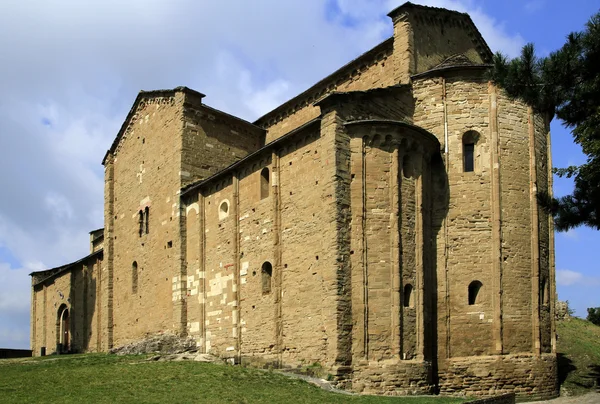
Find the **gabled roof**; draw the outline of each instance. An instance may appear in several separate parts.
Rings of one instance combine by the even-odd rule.
[[[119,131],[110,148],[106,153],[101,163],[104,165],[109,154],[115,151],[132,119],[139,104],[143,99],[168,96],[172,96],[177,92],[186,92],[197,96],[201,99],[205,97],[205,95],[201,93],[184,86],[180,86],[173,89],[168,89],[145,91],[140,91],[137,96],[130,110]]]
[[[283,144],[295,135],[310,127],[314,126],[321,121],[321,117],[317,117],[296,128],[284,135],[272,141],[261,148],[241,159],[235,162],[229,166],[219,171],[207,178],[197,181],[186,186],[181,191],[181,195],[182,197],[200,188],[204,185],[230,172],[239,166],[261,154],[268,150],[270,150]]]
[[[344,99],[348,97],[355,97],[384,96],[390,94],[407,91],[411,90],[412,86],[408,84],[399,84],[386,87],[378,87],[365,90],[357,90],[341,92],[342,91],[334,91],[326,95],[320,99],[315,102],[314,105],[321,105],[332,101],[336,99]]]
[[[100,249],[74,262],[50,269],[45,270],[41,271],[35,271],[29,274],[34,280],[33,286],[38,285],[60,274],[69,270],[75,266],[86,261],[91,258],[103,254],[103,249]]]
[[[453,55],[444,60],[439,64],[428,70],[411,76],[412,79],[416,79],[434,75],[445,71],[462,70],[460,71],[469,70],[475,70],[484,71],[493,66],[492,64],[485,64],[475,63],[464,55],[460,54],[461,55]]]
[[[391,37],[356,58],[324,78],[303,92],[280,105],[271,111],[257,119],[254,124],[261,126],[265,124],[269,119],[277,117],[279,115],[286,115],[286,111],[291,110],[297,104],[306,103],[312,97],[321,97],[327,88],[339,77],[358,67],[366,61],[375,57],[379,54],[393,49],[393,37]],[[468,14],[436,7],[423,6],[407,2],[391,11],[388,16],[394,19],[406,12],[413,10],[420,12],[433,13],[437,15],[458,17],[464,21],[473,35],[472,39],[476,46],[479,54],[484,62],[490,63],[493,57],[493,53]]]
[[[431,69],[437,69],[449,67],[466,66],[470,66],[475,65],[466,55],[462,54],[457,54],[449,57],[444,60],[437,65]]]
[[[184,86],[180,86],[172,89],[167,89],[147,91],[140,91],[137,96],[132,106],[119,131],[110,148],[106,153],[101,163],[104,165],[109,154],[115,152],[126,130],[134,116],[140,102],[145,99],[149,99],[159,97],[172,96],[179,91],[200,98],[201,101],[205,96],[204,94]],[[202,107],[208,110],[226,117],[240,122],[249,127],[254,127],[255,130],[264,132],[264,129],[257,126],[243,119],[211,107],[202,103]]]
[[[440,16],[453,17],[461,17],[468,26],[473,34],[473,38],[472,39],[477,46],[478,52],[485,63],[491,63],[493,55],[493,53],[487,44],[479,31],[469,15],[469,14],[443,8],[419,5],[410,2],[406,2],[388,13],[388,16],[394,20],[403,14],[415,10],[418,12],[434,14]]]

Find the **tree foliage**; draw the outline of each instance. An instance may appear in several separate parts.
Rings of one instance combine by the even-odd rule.
[[[595,307],[597,308],[587,308],[587,310],[588,314],[586,319],[596,325],[600,326],[600,307]]]
[[[583,31],[570,34],[562,48],[543,58],[536,57],[534,47],[531,43],[523,47],[520,57],[510,60],[499,52],[495,56],[489,79],[505,90],[510,97],[520,99],[532,106],[536,112],[545,115],[549,122],[555,115],[567,127],[571,129],[575,143],[579,144],[587,158],[586,162],[580,166],[553,169],[554,173],[562,177],[573,178],[575,187],[572,194],[557,198],[550,198],[546,195],[539,196],[543,206],[553,214],[557,230],[564,231],[582,224],[600,230],[600,12],[590,18]]]

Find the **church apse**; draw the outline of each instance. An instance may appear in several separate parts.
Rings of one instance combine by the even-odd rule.
[[[362,373],[373,371],[360,366],[365,360],[385,366],[393,365],[402,374],[415,371],[431,383],[435,312],[431,310],[436,291],[435,274],[435,248],[432,235],[434,224],[432,192],[433,181],[444,181],[443,167],[432,163],[439,155],[439,143],[433,135],[411,125],[397,121],[366,120],[346,123],[345,127],[350,136],[351,166],[351,207],[352,223],[351,244],[353,331],[352,339],[354,371],[363,380]],[[398,379],[398,373],[381,370],[385,378]],[[416,389],[426,393],[429,387],[425,384]],[[374,387],[366,385],[367,392]]]

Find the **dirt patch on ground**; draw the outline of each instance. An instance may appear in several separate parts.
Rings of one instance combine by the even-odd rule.
[[[591,392],[584,395],[578,396],[572,396],[560,397],[555,399],[543,401],[530,402],[529,404],[540,404],[544,403],[559,404],[600,404],[600,393],[596,392]]]

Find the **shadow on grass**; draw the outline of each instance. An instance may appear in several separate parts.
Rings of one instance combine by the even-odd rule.
[[[558,353],[557,356],[558,373],[559,385],[562,385],[566,380],[569,374],[577,369],[572,360],[567,357],[562,353]]]
[[[576,383],[578,385],[587,389],[594,388],[598,388],[600,385],[600,365],[595,364],[587,366],[588,372],[581,377],[581,381]]]

